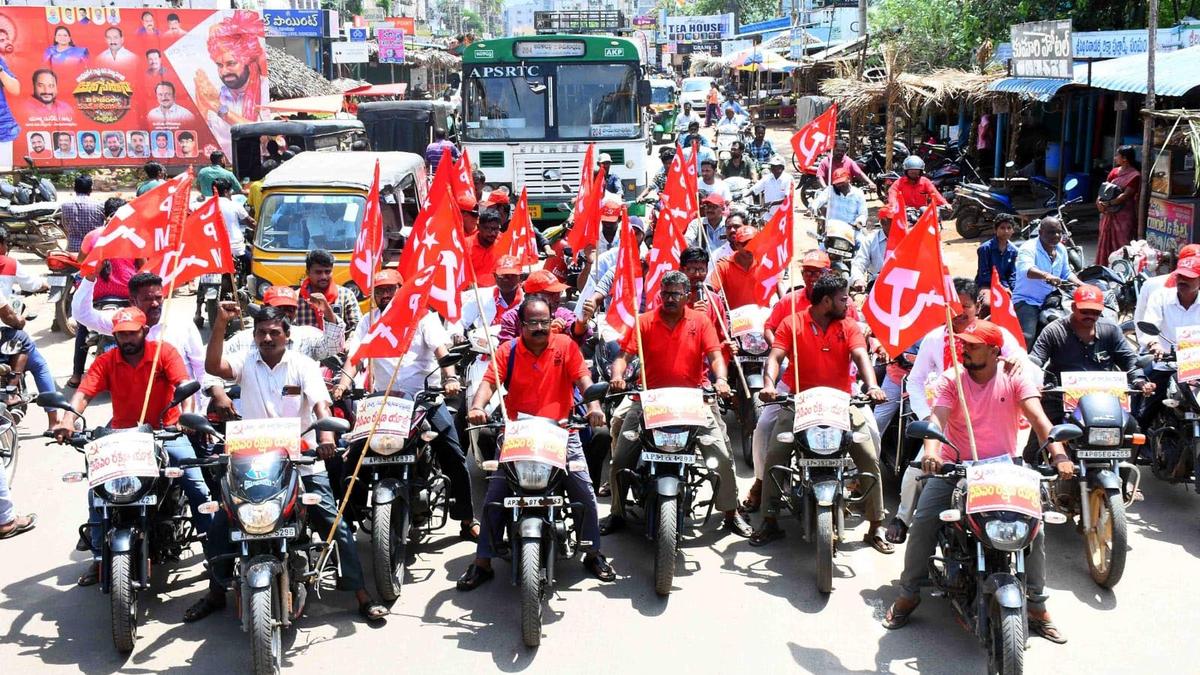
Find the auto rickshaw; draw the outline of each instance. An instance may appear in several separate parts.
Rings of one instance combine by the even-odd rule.
[[[233,125],[231,131],[233,172],[242,180],[258,180],[261,176],[262,162],[269,157],[267,148],[268,142],[275,139],[281,152],[294,145],[305,151],[329,152],[338,151],[349,151],[355,140],[366,140],[363,124],[357,120],[347,119],[329,119],[331,120],[265,121]]]
[[[363,124],[372,149],[379,151],[397,151],[423,154],[427,146],[433,142],[435,129],[446,130],[448,140],[457,144],[458,140],[457,108],[451,103],[444,101],[418,100],[398,101],[383,101],[363,103],[358,106],[357,113],[358,120]]]
[[[367,289],[359,289],[350,279],[349,261],[360,229],[376,161],[380,163],[380,194],[385,234],[384,265],[398,259],[403,241],[427,197],[427,178],[424,158],[410,152],[307,152],[299,154],[268,174],[263,182],[263,201],[252,241],[252,263],[246,286],[251,298],[260,299],[268,285],[299,286],[305,275],[305,257],[309,251],[320,248],[329,251],[335,257],[334,281],[353,290],[364,305],[368,302]]]
[[[652,118],[653,138],[653,144],[673,143],[675,134],[674,125],[676,114],[678,95],[676,86],[673,80],[653,78],[649,80],[651,89],[651,102],[649,106],[649,112]]]

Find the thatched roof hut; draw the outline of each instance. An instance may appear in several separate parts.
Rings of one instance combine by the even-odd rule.
[[[911,114],[923,109],[930,109],[984,100],[997,94],[987,90],[987,84],[1005,75],[1001,73],[981,73],[951,69],[945,69],[923,74],[901,73],[896,77],[897,101],[904,110]],[[842,110],[850,114],[867,113],[886,103],[888,84],[884,79],[860,79],[844,72],[842,76],[823,80],[820,85],[821,93],[834,99]]]
[[[266,50],[270,88],[270,99],[279,100],[316,96],[337,94],[341,93],[324,77],[299,60],[281,50],[268,45]]]

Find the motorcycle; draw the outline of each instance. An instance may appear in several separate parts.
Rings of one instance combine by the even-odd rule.
[[[1160,362],[1173,371],[1162,410],[1150,429],[1146,430],[1154,451],[1151,463],[1152,473],[1161,480],[1176,483],[1192,482],[1194,489],[1200,494],[1200,381],[1178,381],[1177,346],[1169,341],[1173,351],[1164,355]],[[1136,325],[1137,329],[1148,336],[1157,337],[1161,335],[1160,326],[1140,320]]]
[[[178,560],[193,541],[197,541],[182,486],[174,480],[183,475],[183,468],[169,466],[163,442],[180,437],[180,432],[163,430],[151,431],[148,426],[125,430],[98,428],[88,431],[82,416],[84,428],[65,441],[85,456],[85,471],[68,473],[62,477],[67,484],[88,480],[91,489],[90,506],[100,512],[102,541],[90,542],[91,529],[87,523],[79,527],[80,540],[87,541],[100,550],[100,590],[110,596],[111,632],[115,647],[124,654],[134,648],[140,616],[138,594],[151,587],[152,566]],[[75,413],[67,399],[59,392],[46,392],[36,398],[37,405]],[[172,399],[159,418],[199,390],[199,382],[189,381],[177,386]],[[54,437],[48,430],[44,436]]]
[[[864,496],[880,477],[870,473],[858,472],[849,453],[850,442],[858,441],[850,431],[850,406],[869,404],[869,399],[850,396],[847,392],[825,387],[817,387],[805,391],[791,399],[782,399],[768,403],[792,408],[797,413],[793,430],[777,434],[777,441],[794,445],[790,464],[767,467],[767,475],[779,489],[785,507],[795,515],[803,527],[803,539],[815,543],[817,559],[816,586],[821,593],[830,593],[832,589],[833,560],[837,553],[845,528],[843,519],[846,505],[861,502],[863,497],[852,497],[846,487],[847,478],[856,477],[859,483],[858,492]]]
[[[948,598],[962,621],[987,650],[990,673],[1021,674],[1027,635],[1027,616],[1024,551],[1034,542],[1043,523],[1060,524],[1067,520],[1062,513],[1042,511],[1041,482],[1057,474],[1052,467],[1039,467],[1037,471],[1002,461],[963,462],[944,463],[939,474],[925,476],[921,479],[951,481],[955,486],[950,508],[941,512],[936,550],[929,560],[929,578],[938,595]],[[961,453],[929,420],[910,423],[907,433],[910,438],[939,441],[961,458]],[[1078,438],[1083,432],[1074,425],[1057,425],[1050,430],[1048,441],[1066,442]],[[994,494],[1012,495],[1012,499],[995,499]],[[909,465],[920,468],[919,461]]]
[[[983,183],[961,183],[954,192],[951,217],[955,220],[956,232],[965,239],[974,239],[995,228],[995,223],[1002,219],[1010,219],[1020,223],[1028,221],[1032,213],[1058,209],[1061,214],[1056,185],[1046,177],[1034,176],[1026,182],[1021,179],[1009,179],[1006,174],[1003,187],[995,188]],[[1076,179],[1069,179],[1064,186],[1064,191],[1071,191],[1077,184]],[[1082,197],[1060,205],[1064,206],[1079,201]],[[1010,161],[1005,167],[1011,170],[1015,163]],[[1029,192],[1028,196],[1021,194],[1025,185]],[[1020,180],[1016,188],[1012,184],[1013,180]]]
[[[202,329],[207,319],[208,325],[212,325],[218,309],[223,282],[223,274],[204,274],[199,277],[195,295],[196,303],[193,321],[198,329]]]
[[[250,634],[253,673],[278,673],[282,662],[282,630],[292,627],[303,612],[310,589],[327,580],[337,568],[336,547],[321,570],[316,567],[328,548],[323,540],[314,537],[306,522],[306,507],[320,503],[320,495],[303,492],[298,467],[319,461],[312,450],[293,457],[285,450],[267,443],[267,451],[231,450],[230,439],[218,433],[204,416],[187,412],[180,417],[180,426],[225,444],[228,454],[182,461],[185,466],[215,467],[221,473],[219,502],[207,502],[201,510],[210,513],[223,509],[229,517],[230,538],[238,550],[225,556],[235,559],[232,583],[243,630]],[[328,416],[315,422],[300,435],[313,431],[341,434],[351,430],[348,421]]]
[[[55,316],[51,329],[60,331],[69,337],[74,337],[77,331],[77,325],[71,314],[71,301],[80,279],[79,274],[80,265],[77,256],[61,250],[50,252],[46,259],[48,272],[46,277],[50,289],[49,302],[55,306]]]
[[[764,339],[763,326],[770,309],[751,305],[729,311],[731,325],[738,325],[741,321],[735,321],[735,315],[746,316],[749,324],[746,332],[737,331],[736,339],[737,347],[735,358],[737,365],[730,365],[730,373],[734,372],[734,368],[740,368],[741,374],[733,383],[733,403],[739,422],[743,459],[749,467],[753,465],[752,440],[754,431],[757,426],[761,409],[758,400],[758,393],[763,387],[765,364],[770,351],[770,344]]]

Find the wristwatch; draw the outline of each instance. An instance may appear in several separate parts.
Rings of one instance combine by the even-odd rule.
[[[226,103],[222,103],[218,109],[217,113],[220,118],[224,120],[226,116],[229,112],[229,107]]]

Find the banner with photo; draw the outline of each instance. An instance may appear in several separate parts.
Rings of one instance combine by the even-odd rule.
[[[0,6],[0,172],[22,164],[26,155],[42,167],[139,166],[151,158],[166,165],[194,164],[218,148],[229,154],[231,125],[266,118],[261,105],[269,100],[263,19],[256,11],[97,7],[26,7]]]

